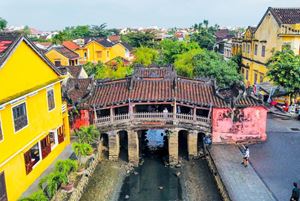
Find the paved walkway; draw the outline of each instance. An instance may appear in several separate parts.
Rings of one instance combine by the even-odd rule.
[[[237,146],[233,145],[213,145],[210,151],[213,159],[224,184],[232,201],[274,201],[276,200],[273,196],[269,190],[259,177],[250,164],[247,168],[241,165],[242,155],[240,151]]]
[[[64,150],[53,162],[36,180],[23,194],[21,197],[26,197],[35,192],[38,190],[38,185],[41,178],[47,175],[53,171],[54,170],[54,166],[57,160],[66,159],[68,159],[71,155],[73,153],[72,148],[70,143]]]

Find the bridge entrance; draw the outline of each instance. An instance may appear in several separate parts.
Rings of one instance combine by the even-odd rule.
[[[179,157],[183,159],[188,159],[188,131],[184,130],[180,130],[178,134],[178,149]]]
[[[123,130],[122,130],[118,132],[119,138],[119,145],[120,149],[119,156],[120,159],[125,161],[128,162],[128,135],[127,131]]]

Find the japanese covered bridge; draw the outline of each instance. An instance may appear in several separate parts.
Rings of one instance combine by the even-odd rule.
[[[66,92],[69,101],[76,105],[80,108],[80,116],[74,122],[73,127],[78,127],[82,125],[94,124],[99,128],[102,133],[106,133],[108,137],[109,159],[118,159],[120,149],[119,140],[119,131],[127,131],[128,141],[128,160],[135,163],[139,160],[139,145],[140,131],[150,129],[164,129],[169,131],[168,140],[169,158],[170,162],[176,162],[178,159],[178,133],[185,132],[187,136],[188,152],[190,157],[196,156],[198,151],[198,137],[205,135],[211,136],[213,143],[230,143],[250,141],[262,141],[266,139],[266,120],[267,110],[256,97],[246,94],[244,90],[235,86],[224,89],[218,89],[214,81],[207,79],[190,79],[178,76],[172,67],[154,67],[148,68],[136,67],[132,76],[123,79],[113,80],[71,79],[68,80]]]

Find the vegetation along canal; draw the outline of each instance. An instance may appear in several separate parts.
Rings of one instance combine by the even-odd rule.
[[[185,157],[187,146],[184,139],[180,139],[184,143],[179,143],[180,153],[182,164],[180,167],[174,168],[167,166],[165,162],[167,159],[167,144],[165,140],[166,139],[164,130],[149,130],[143,132],[142,136],[141,149],[142,157],[143,155],[142,163],[134,172],[126,177],[122,186],[118,201],[123,201],[127,200],[134,201],[179,201],[177,200],[218,201],[222,200],[207,164],[206,160],[200,159],[193,161],[187,161]]]
[[[125,138],[120,141],[120,160],[115,162],[104,160],[99,163],[80,201],[220,201],[222,200],[211,172],[204,157],[194,160],[187,161],[187,140],[184,135],[179,135],[179,148],[180,164],[175,167],[170,167],[166,162],[168,158],[167,138],[164,130],[146,130],[141,132],[140,141],[140,154],[142,157],[139,167],[132,170],[126,161],[128,156],[126,148],[128,143],[125,139],[127,137],[124,133],[120,134],[120,138]]]

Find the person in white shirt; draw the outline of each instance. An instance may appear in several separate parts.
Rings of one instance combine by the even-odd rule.
[[[248,166],[249,162],[250,153],[249,148],[248,146],[245,146],[245,149],[243,154],[244,156],[243,155],[243,160],[242,164],[246,167]]]

